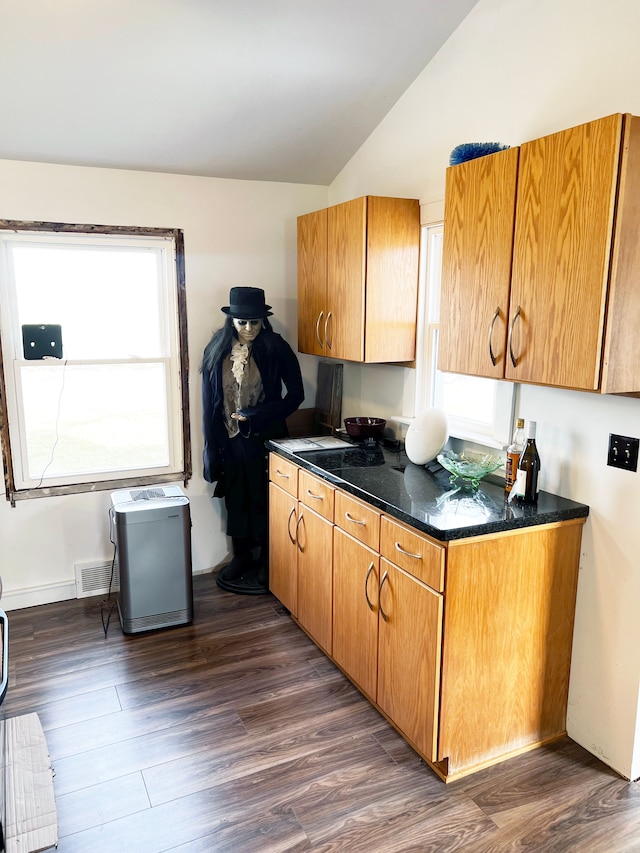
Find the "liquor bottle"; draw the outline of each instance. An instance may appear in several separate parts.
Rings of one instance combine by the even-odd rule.
[[[513,485],[511,494],[515,496],[519,502],[529,504],[536,504],[538,496],[538,476],[540,469],[540,459],[536,444],[536,422],[531,420],[527,424],[525,445],[519,460],[516,480]]]
[[[520,457],[524,448],[524,419],[518,417],[512,443],[507,447],[505,486],[505,491],[509,494],[516,478],[518,465]]]

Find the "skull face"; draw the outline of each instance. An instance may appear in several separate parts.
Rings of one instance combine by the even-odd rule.
[[[263,328],[263,323],[262,319],[250,319],[248,320],[233,318],[233,324],[241,343],[249,343],[253,342]]]

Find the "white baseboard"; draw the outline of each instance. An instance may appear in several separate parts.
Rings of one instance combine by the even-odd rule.
[[[2,596],[1,605],[6,612],[13,610],[57,602],[76,598],[76,583],[71,581],[62,583],[36,587],[35,588],[12,591],[4,591]]]
[[[3,591],[0,606],[5,612],[35,606],[78,598],[78,589],[75,581],[61,583],[13,591]],[[193,576],[212,573],[216,568],[207,568],[194,571]]]

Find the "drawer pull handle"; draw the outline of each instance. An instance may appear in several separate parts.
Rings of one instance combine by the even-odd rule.
[[[287,523],[287,529],[288,533],[291,543],[295,545],[295,538],[292,536],[290,526],[291,519],[294,514],[296,509],[295,504],[290,511]],[[297,524],[296,529],[297,531]]]
[[[327,315],[325,322],[324,329],[325,342],[328,349],[332,349],[332,340],[328,336],[328,328],[329,322],[332,316],[331,310]]]
[[[351,516],[347,510],[345,513],[345,518],[349,521],[355,524],[366,526],[366,522],[361,520],[359,520]]]
[[[312,493],[308,488],[305,493],[310,497],[317,500],[322,500],[324,499],[323,495],[319,495]]]
[[[276,468],[275,472],[277,476],[278,476],[285,479],[289,479],[290,477],[291,476],[283,472]]]
[[[422,554],[415,554],[407,551],[402,548],[398,542],[395,542],[395,546],[396,550],[406,556],[411,557],[417,559],[422,559]]]
[[[382,593],[382,589],[385,583],[388,579],[388,573],[389,572],[385,571],[382,577],[379,588],[379,610],[382,617],[385,622],[389,621],[389,617],[384,611],[382,605],[382,601],[381,597]]]
[[[365,580],[365,596],[367,604],[370,610],[374,612],[374,606],[370,600],[368,594],[368,586],[369,578],[371,574],[374,570],[374,562],[372,561],[367,572]]]

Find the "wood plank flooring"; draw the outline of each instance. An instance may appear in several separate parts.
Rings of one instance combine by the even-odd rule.
[[[633,853],[640,850],[640,786],[626,782],[568,738],[445,786],[294,623],[273,596],[238,596],[220,591],[210,573],[194,578],[195,616],[193,625],[128,636],[122,633],[116,613],[104,638],[98,597],[10,612],[10,684],[3,708],[6,717],[34,711],[40,715],[52,759],[59,826],[59,853],[159,853],[329,851],[504,853],[523,850],[541,853]]]

